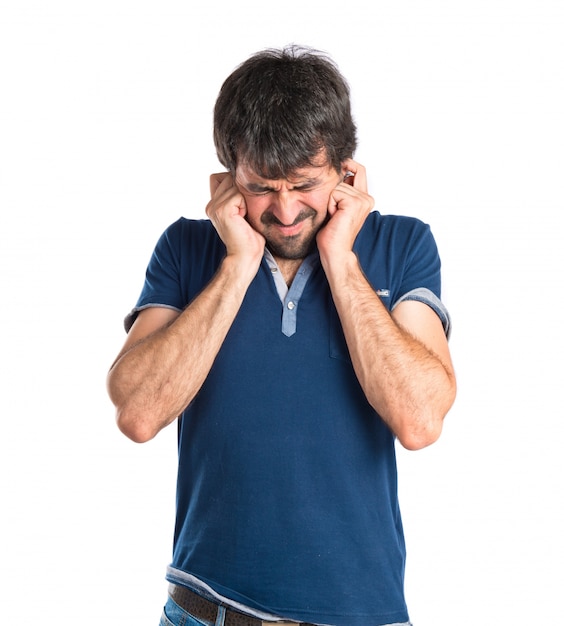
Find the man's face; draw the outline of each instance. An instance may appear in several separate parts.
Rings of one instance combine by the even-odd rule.
[[[268,247],[275,257],[283,259],[303,259],[313,248],[316,235],[328,217],[328,204],[331,193],[343,178],[343,174],[327,164],[319,166],[307,167],[296,171],[290,179],[274,180],[265,179],[256,174],[249,166],[238,165],[235,174],[235,183],[245,200],[247,211],[246,219],[253,228],[264,236]]]

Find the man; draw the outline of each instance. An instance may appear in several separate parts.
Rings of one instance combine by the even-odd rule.
[[[403,589],[405,549],[396,490],[395,439],[412,451],[435,442],[455,395],[455,380],[447,343],[449,317],[440,299],[440,260],[429,228],[415,218],[380,216],[368,191],[365,168],[353,159],[357,133],[351,116],[348,86],[332,61],[317,51],[293,47],[258,53],[237,68],[222,86],[214,111],[214,141],[225,173],[211,175],[211,199],[206,209],[209,220],[179,220],[164,232],[153,254],[139,301],[126,320],[127,339],[108,376],[108,389],[116,408],[118,427],[135,442],[146,441],[177,419],[179,464],[173,560],[166,573],[171,589],[160,624],[253,625],[282,621],[343,626],[409,624]]]

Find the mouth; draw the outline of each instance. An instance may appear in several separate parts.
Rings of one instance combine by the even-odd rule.
[[[264,225],[286,237],[294,237],[300,234],[305,227],[307,221],[315,217],[316,213],[312,210],[304,210],[298,214],[292,224],[283,224],[276,216],[271,213],[266,213],[262,215],[261,220]]]
[[[276,224],[272,225],[279,233],[285,237],[291,237],[299,235],[302,230],[303,230],[305,222],[303,219],[298,222],[290,225]]]

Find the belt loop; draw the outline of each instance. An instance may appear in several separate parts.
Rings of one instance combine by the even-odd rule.
[[[217,616],[216,619],[215,626],[224,626],[225,617],[226,613],[226,608],[223,606],[218,606]]]

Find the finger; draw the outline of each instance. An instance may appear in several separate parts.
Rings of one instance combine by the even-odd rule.
[[[343,183],[348,184],[346,185],[354,186],[354,176],[355,176],[351,171],[347,171],[344,177]]]
[[[338,201],[336,197],[335,198],[335,194],[337,190],[335,189],[330,195],[327,208],[328,214],[331,217],[335,214],[338,208]]]
[[[215,173],[210,176],[210,194],[212,198],[222,183],[226,182],[226,180],[231,178],[230,172],[222,172],[220,173]]]
[[[354,176],[346,176],[344,182],[363,192],[368,192],[366,171],[365,167],[352,159],[347,159],[343,164],[343,168],[346,169],[347,173],[349,172]]]

